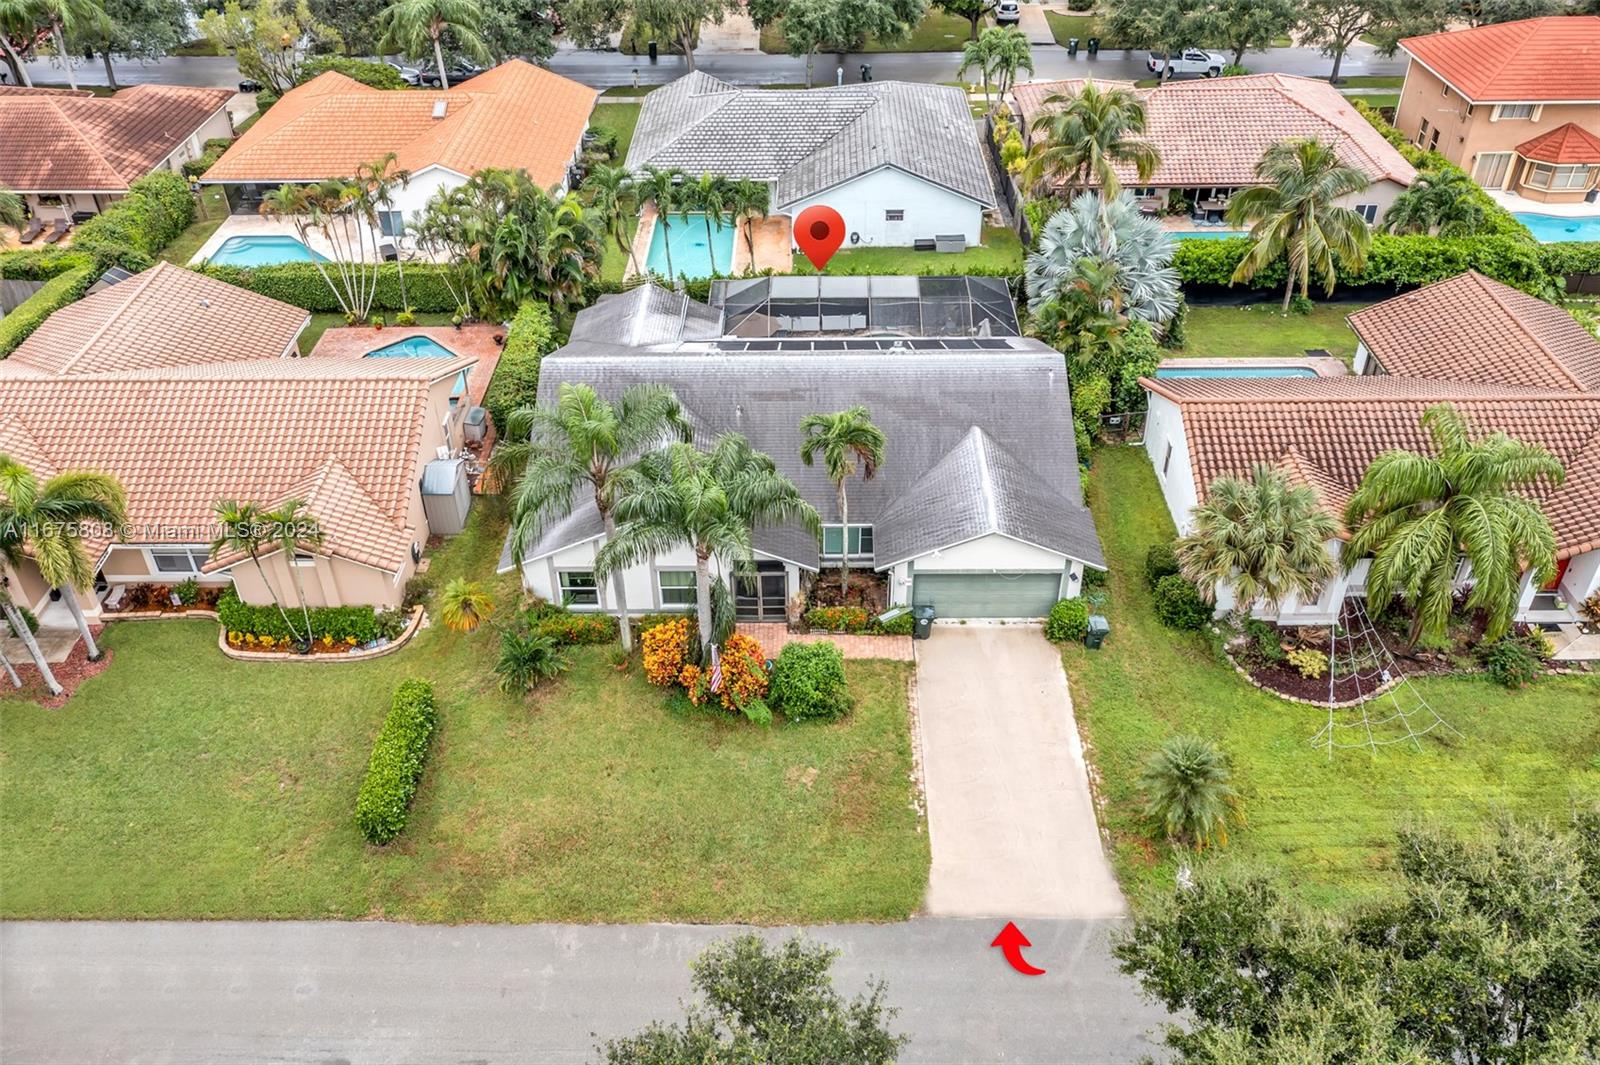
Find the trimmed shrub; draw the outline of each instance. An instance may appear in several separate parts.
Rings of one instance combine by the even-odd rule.
[[[1082,599],[1077,598],[1059,600],[1051,609],[1044,626],[1044,634],[1048,640],[1059,643],[1080,641],[1087,635],[1089,612],[1088,607]]]
[[[333,292],[314,263],[294,262],[251,268],[223,265],[203,264],[194,268],[206,275],[315,313],[339,312],[341,308]],[[457,311],[457,301],[442,278],[445,268],[428,263],[407,263],[404,268],[406,294],[414,311],[443,313]],[[375,312],[399,311],[405,309],[401,296],[399,263],[382,263],[377,270],[377,283],[373,306]]]
[[[912,612],[908,610],[906,612],[892,619],[886,623],[877,624],[877,630],[885,635],[898,636],[912,636],[915,626],[915,618]]]
[[[871,626],[872,617],[864,608],[852,606],[832,606],[830,607],[815,607],[805,612],[804,621],[811,628],[829,631],[855,634],[867,632]]]
[[[835,720],[849,711],[851,705],[842,652],[831,642],[800,643],[792,642],[784,646],[774,663],[768,697],[769,703],[792,721],[815,720]]]
[[[1286,656],[1288,664],[1295,668],[1304,679],[1317,679],[1326,675],[1329,667],[1329,658],[1327,654],[1315,648],[1303,647],[1287,652]]]
[[[680,618],[646,629],[641,637],[643,666],[646,678],[651,684],[661,687],[676,686],[690,656],[692,621],[687,617]]]
[[[1144,569],[1146,584],[1153,590],[1162,578],[1179,573],[1180,569],[1174,548],[1171,543],[1160,543],[1150,547],[1146,554]]]
[[[168,171],[159,171],[133,181],[127,195],[74,230],[72,249],[90,253],[103,263],[115,263],[135,272],[148,268],[163,248],[192,223],[196,205],[184,178]]]
[[[315,639],[356,646],[371,642],[383,636],[393,639],[400,631],[392,622],[400,617],[397,612],[386,612],[381,617],[371,606],[313,607],[310,614],[312,632]],[[291,638],[291,633],[277,607],[270,605],[258,606],[242,603],[234,588],[229,588],[217,603],[220,624],[231,635],[287,640]],[[289,611],[297,629],[304,626],[298,611],[292,607]]]
[[[394,692],[390,710],[374,744],[367,771],[357,798],[355,813],[357,826],[368,841],[377,845],[387,844],[405,829],[409,805],[420,782],[430,744],[437,725],[437,711],[432,688],[426,681],[412,679],[401,683]]]
[[[1522,688],[1537,677],[1539,670],[1539,659],[1523,640],[1508,636],[1479,649],[1479,656],[1491,678],[1505,687],[1513,689]]]
[[[1161,577],[1154,586],[1154,607],[1157,618],[1164,624],[1172,628],[1185,631],[1195,631],[1201,629],[1211,620],[1213,612],[1211,606],[1204,602],[1195,586],[1181,575],[1175,573]]]
[[[93,265],[82,265],[49,279],[37,292],[0,319],[0,358],[8,356],[54,312],[81,298],[99,272]]]
[[[520,307],[507,332],[504,347],[485,396],[484,404],[499,434],[505,435],[508,416],[517,408],[535,403],[541,359],[557,346],[550,307],[542,303],[527,302]]]
[[[93,257],[74,250],[70,247],[23,248],[0,252],[0,279],[46,281],[72,270],[93,265]]]
[[[617,619],[607,614],[586,614],[555,611],[546,613],[533,622],[532,627],[535,634],[552,638],[558,645],[596,645],[614,642],[620,637]]]

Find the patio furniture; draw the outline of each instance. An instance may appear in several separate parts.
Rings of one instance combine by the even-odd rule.
[[[119,610],[127,590],[126,585],[119,584],[113,587],[103,601],[105,608],[112,610]]]
[[[51,225],[49,231],[44,234],[43,239],[46,243],[54,244],[64,238],[70,230],[70,223],[65,219],[57,219]]]
[[[45,223],[41,220],[34,217],[20,234],[20,242],[25,245],[33,242],[44,231]]]

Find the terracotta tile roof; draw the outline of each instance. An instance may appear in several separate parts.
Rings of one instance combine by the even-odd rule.
[[[377,90],[331,70],[282,96],[206,173],[206,182],[315,180],[352,175],[358,165],[395,151],[399,166],[414,173],[436,164],[468,176],[484,168],[524,169],[542,187],[560,184],[579,145],[598,94],[595,90],[519,60],[511,60],[451,90]],[[444,117],[434,118],[435,106],[444,104]]]
[[[1399,46],[1471,102],[1600,102],[1600,15],[1544,17],[1402,39]]]
[[[0,91],[0,183],[18,192],[119,192],[155,167],[227,103],[234,93],[226,89],[145,84],[125,89],[110,97],[18,91]]]
[[[1333,144],[1341,161],[1362,171],[1372,180],[1388,179],[1407,186],[1416,178],[1415,169],[1360,115],[1343,95],[1323,81],[1279,74],[1257,75],[1170,83],[1157,88],[1133,90],[1145,101],[1148,139],[1160,150],[1161,161],[1149,182],[1140,181],[1132,167],[1118,168],[1118,179],[1125,183],[1177,187],[1201,185],[1256,185],[1255,167],[1268,147],[1286,139],[1314,137]],[[1086,83],[1083,78],[1051,82],[1033,82],[1017,86],[1013,93],[1025,122],[1050,109],[1044,101],[1054,92],[1074,93]],[[1097,82],[1101,87],[1129,83]]]
[[[1559,558],[1600,548],[1600,395],[1472,382],[1364,376],[1360,377],[1224,379],[1168,378],[1142,380],[1147,389],[1180,405],[1194,478],[1200,497],[1218,476],[1246,474],[1255,462],[1276,463],[1319,490],[1328,506],[1337,513],[1373,458],[1388,449],[1428,450],[1429,444],[1419,418],[1430,405],[1450,401],[1482,432],[1499,431],[1546,447],[1563,462],[1569,476],[1560,488],[1541,484],[1534,491],[1556,531]]]
[[[1569,122],[1518,145],[1515,151],[1526,159],[1556,164],[1571,164],[1600,163],[1600,137]]]
[[[55,312],[4,361],[54,375],[92,374],[222,361],[281,358],[310,319],[304,310],[165,262]]]
[[[1538,387],[1600,392],[1600,344],[1567,311],[1471,271],[1354,312],[1349,317],[1350,325],[1386,372],[1404,377],[1435,377]]]

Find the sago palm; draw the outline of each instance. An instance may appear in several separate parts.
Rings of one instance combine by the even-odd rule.
[[[440,618],[445,627],[456,632],[473,632],[493,613],[495,605],[491,596],[485,591],[480,583],[457,577],[447,583],[440,595]]]
[[[489,467],[491,485],[508,485],[513,552],[520,564],[522,550],[550,525],[570,514],[578,487],[589,486],[608,541],[618,534],[615,513],[623,472],[640,454],[673,440],[686,441],[693,435],[677,400],[669,388],[639,384],[624,391],[615,405],[599,397],[590,385],[561,383],[556,405],[516,409],[507,420],[507,439],[497,446]],[[624,621],[619,627],[623,649],[631,649],[626,588],[620,572],[613,581],[617,608]]]
[[[1292,591],[1304,601],[1314,600],[1336,567],[1324,544],[1340,532],[1336,519],[1324,510],[1313,488],[1293,485],[1283,471],[1264,463],[1255,465],[1248,480],[1231,477],[1220,478],[1209,487],[1205,502],[1193,509],[1193,530],[1177,541],[1176,551],[1183,575],[1197,586],[1207,601],[1214,601],[1219,586],[1230,585],[1240,609],[1247,610],[1260,601],[1278,605]]]
[[[476,0],[398,0],[379,12],[380,52],[396,51],[412,58],[419,58],[431,47],[441,90],[450,88],[442,48],[442,38],[447,31],[456,45],[480,62],[491,63],[490,51],[480,31],[484,15]]]
[[[1195,736],[1177,736],[1168,740],[1147,760],[1139,779],[1147,815],[1160,824],[1167,837],[1177,843],[1201,848],[1214,844],[1227,844],[1227,823],[1242,821],[1237,793],[1230,783],[1231,774],[1225,756],[1215,744]]]
[[[1422,171],[1411,185],[1399,195],[1382,216],[1381,227],[1384,232],[1400,234],[1429,234],[1445,237],[1471,236],[1484,224],[1486,216],[1479,187],[1462,171],[1453,168]]]
[[[552,637],[533,633],[522,625],[502,632],[500,655],[493,670],[499,677],[499,689],[508,694],[523,695],[543,680],[552,679],[569,669],[572,663],[569,655]]]
[[[1054,92],[1044,100],[1045,109],[1032,123],[1035,146],[1024,173],[1027,181],[1060,185],[1067,196],[1096,184],[1105,197],[1115,196],[1120,187],[1115,170],[1118,164],[1131,167],[1142,181],[1149,178],[1161,161],[1158,150],[1145,138],[1147,114],[1142,99],[1126,88],[1099,89],[1091,80],[1076,92]]]
[[[1248,281],[1261,271],[1287,256],[1288,273],[1282,307],[1287,313],[1298,282],[1302,297],[1309,298],[1310,278],[1317,276],[1331,295],[1339,268],[1360,271],[1372,236],[1363,217],[1336,201],[1365,189],[1370,181],[1360,170],[1341,163],[1333,146],[1312,138],[1277,143],[1268,149],[1254,170],[1262,184],[1235,195],[1226,213],[1231,224],[1250,226],[1251,247],[1234,272],[1232,281]]]
[[[812,413],[801,419],[800,428],[803,438],[799,454],[805,465],[812,466],[820,453],[828,477],[835,487],[842,531],[840,565],[841,603],[848,590],[849,574],[849,528],[847,482],[859,469],[864,480],[871,480],[884,459],[886,436],[872,421],[867,407],[859,405],[836,413]]]
[[[1448,403],[1427,408],[1420,420],[1432,443],[1432,455],[1402,450],[1385,451],[1370,464],[1346,508],[1345,523],[1352,533],[1344,555],[1347,569],[1369,554],[1372,559],[1366,580],[1367,597],[1381,607],[1398,594],[1409,602],[1415,612],[1409,640],[1442,638],[1447,630],[1460,560],[1464,556],[1471,568],[1467,606],[1486,614],[1485,640],[1497,639],[1509,630],[1518,605],[1524,571],[1540,584],[1554,577],[1556,541],[1550,522],[1528,491],[1541,483],[1559,486],[1566,477],[1560,461],[1546,449],[1497,432],[1478,437],[1465,417]]]

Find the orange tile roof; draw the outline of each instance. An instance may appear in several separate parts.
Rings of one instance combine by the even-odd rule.
[[[147,174],[231,100],[233,90],[147,84],[125,89],[110,97],[0,89],[0,184],[20,192],[121,192],[134,180]]]
[[[524,169],[535,182],[546,188],[560,183],[579,145],[598,95],[595,90],[519,60],[511,60],[451,90],[377,90],[331,70],[282,96],[204,175],[207,183],[302,181],[348,176],[361,164],[395,151],[398,165],[415,173],[435,164],[468,176],[484,168]],[[435,119],[434,108],[443,102],[445,115]]]
[[[1255,167],[1268,147],[1287,139],[1314,137],[1333,144],[1341,161],[1362,171],[1372,180],[1388,179],[1407,186],[1416,178],[1415,169],[1360,115],[1343,95],[1323,81],[1280,74],[1174,82],[1156,88],[1132,90],[1146,103],[1147,138],[1160,150],[1161,161],[1149,181],[1141,181],[1131,167],[1117,167],[1119,182],[1175,187],[1203,185],[1256,185]],[[1033,82],[1017,86],[1013,93],[1025,123],[1050,109],[1045,100],[1054,92],[1074,93],[1087,82],[1084,78],[1063,81]],[[1102,87],[1129,83],[1095,82]]]
[[[1526,159],[1555,164],[1587,164],[1600,163],[1600,137],[1569,122],[1518,145],[1515,151]],[[1596,123],[1600,126],[1600,115]]]
[[[135,276],[82,299],[54,313],[0,365],[22,366],[51,375],[79,375],[222,361],[281,358],[310,319],[306,311],[163,261]]]
[[[1600,15],[1576,15],[1543,17],[1402,39],[1399,46],[1471,102],[1545,102],[1600,103]]]
[[[1359,310],[1348,317],[1350,325],[1386,372],[1404,377],[1434,377],[1546,388],[1600,392],[1600,344],[1565,310],[1471,271]]]

